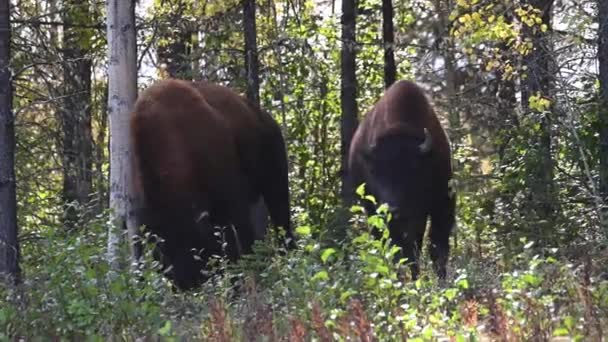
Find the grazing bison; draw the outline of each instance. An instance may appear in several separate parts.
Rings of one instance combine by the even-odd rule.
[[[349,172],[355,185],[365,182],[367,193],[373,195],[379,203],[387,203],[392,216],[389,228],[391,240],[402,248],[402,253],[411,263],[412,278],[417,279],[419,271],[418,260],[428,215],[431,219],[430,244],[430,253],[436,272],[441,279],[445,279],[447,262],[449,254],[449,237],[455,221],[455,197],[450,188],[450,181],[452,177],[451,160],[451,153],[448,139],[429,101],[420,87],[410,81],[400,81],[393,84],[363,119],[353,136],[349,153]],[[375,208],[372,203],[366,200],[364,204],[369,213]]]
[[[274,224],[284,228],[291,248],[293,244],[290,220],[287,158],[285,146],[279,127],[272,117],[226,87],[204,82],[193,82],[170,79],[157,82],[141,93],[134,107],[130,124],[133,153],[133,166],[136,195],[142,203],[138,209],[139,221],[151,232],[163,239],[155,253],[165,267],[173,266],[168,275],[179,289],[190,289],[199,285],[208,278],[202,274],[210,256],[226,253],[230,260],[235,260],[244,253],[250,252],[254,240],[264,238],[267,215],[258,211],[267,209]],[[219,241],[216,226],[224,226],[225,251]]]

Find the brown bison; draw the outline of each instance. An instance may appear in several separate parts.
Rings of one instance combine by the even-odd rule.
[[[133,153],[134,181],[137,195],[142,203],[138,210],[139,220],[150,232],[165,240],[157,246],[157,255],[165,267],[173,266],[168,275],[179,289],[190,289],[199,285],[208,278],[204,273],[206,263],[212,255],[227,255],[230,260],[235,260],[244,253],[250,252],[254,240],[264,238],[267,215],[258,211],[267,209],[274,224],[285,229],[289,247],[293,247],[293,238],[290,225],[290,215],[287,159],[285,146],[280,129],[271,116],[226,87],[205,82],[193,82],[170,79],[157,82],[141,93],[134,107],[130,124]],[[218,227],[228,227],[218,234]],[[223,237],[223,245],[218,235]]]
[[[349,151],[349,172],[355,185],[366,183],[366,192],[374,196],[379,204],[387,203],[393,219],[389,223],[390,239],[401,248],[401,252],[411,263],[412,278],[417,279],[419,271],[418,261],[428,216],[431,218],[430,244],[430,254],[433,261],[435,270],[440,278],[444,280],[446,273],[446,265],[449,254],[449,237],[455,221],[455,197],[451,190],[450,183],[452,176],[450,144],[432,107],[423,90],[413,82],[399,81],[388,88],[383,96],[365,116],[354,134]],[[373,203],[366,199],[363,204],[370,213],[374,211]]]

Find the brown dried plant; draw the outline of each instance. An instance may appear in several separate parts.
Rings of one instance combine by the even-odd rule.
[[[507,318],[501,305],[496,300],[495,296],[491,292],[488,296],[489,307],[488,332],[495,336],[497,340],[505,342],[510,340],[509,335],[508,318]]]
[[[355,330],[357,334],[361,341],[366,342],[371,342],[376,340],[373,334],[372,326],[364,310],[361,302],[357,299],[352,299],[349,304],[349,313],[351,320],[354,324]]]
[[[227,342],[231,341],[230,331],[231,331],[227,318],[226,309],[222,302],[217,300],[211,300],[211,322],[209,341],[218,342]]]
[[[318,302],[314,301],[312,305],[312,323],[313,329],[318,336],[321,341],[325,342],[333,340],[331,334],[329,330],[324,323],[325,321],[322,314],[320,306]]]
[[[296,318],[292,317],[289,321],[290,321],[291,328],[288,341],[293,342],[304,342],[305,340],[306,334],[306,330],[304,325],[301,321]]]
[[[463,322],[467,327],[474,328],[478,325],[478,303],[475,298],[471,298],[466,300],[463,304],[461,308],[461,314],[463,318]]]

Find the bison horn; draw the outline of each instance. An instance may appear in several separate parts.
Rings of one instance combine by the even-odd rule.
[[[423,143],[419,145],[419,150],[421,154],[426,154],[431,150],[432,146],[432,137],[430,133],[427,128],[424,128],[425,139]]]

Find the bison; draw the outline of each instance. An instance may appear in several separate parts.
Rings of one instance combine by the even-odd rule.
[[[449,254],[449,237],[455,221],[455,196],[450,186],[452,177],[451,152],[448,138],[441,125],[431,104],[422,89],[413,82],[403,80],[395,83],[387,89],[382,97],[365,116],[355,132],[350,145],[348,169],[353,184],[358,185],[365,182],[367,192],[375,197],[378,203],[387,203],[392,219],[389,223],[389,235],[392,241],[401,248],[401,255],[407,258],[411,266],[412,279],[417,279],[419,272],[419,258],[428,216],[431,220],[430,241],[430,255],[436,272],[440,279],[445,279],[447,262]],[[365,199],[363,204],[369,213],[374,209],[373,203]]]
[[[273,223],[285,229],[288,248],[294,247],[290,218],[287,154],[280,128],[270,115],[240,95],[225,87],[207,82],[193,82],[174,79],[160,80],[142,92],[134,106],[130,122],[130,132],[133,151],[133,176],[136,196],[141,202],[136,212],[140,223],[149,231],[163,240],[157,247],[155,255],[160,259],[164,267],[172,266],[167,275],[179,289],[191,289],[198,286],[208,278],[204,271],[210,256],[225,254],[233,261],[251,250],[253,241],[265,237],[267,215],[258,211],[267,210]],[[225,246],[219,241],[216,226],[224,227]]]

